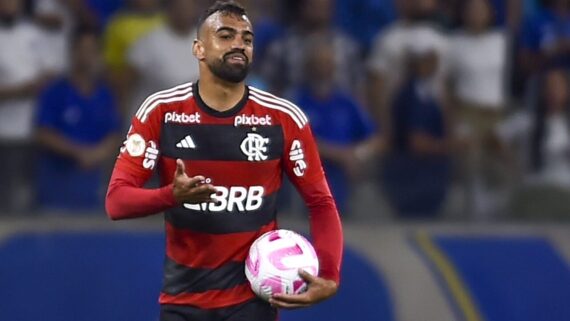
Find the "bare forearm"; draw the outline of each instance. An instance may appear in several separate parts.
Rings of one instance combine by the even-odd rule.
[[[379,73],[371,72],[368,77],[367,94],[370,111],[377,125],[379,125],[388,141],[391,133],[391,114],[388,102],[389,100],[389,93],[387,87],[387,83]]]
[[[36,133],[36,139],[39,144],[48,149],[61,155],[73,158],[76,158],[81,152],[81,148],[79,145],[75,144],[68,139],[64,137],[58,133],[50,129],[46,128],[39,128]]]
[[[411,137],[411,146],[414,152],[421,154],[428,155],[442,155],[448,153],[449,149],[449,143],[445,140],[432,137],[422,133],[414,133]]]
[[[8,87],[4,87],[0,88],[0,101],[4,100],[13,99],[24,98],[30,96],[31,96],[35,93],[33,89],[33,85],[31,84],[23,84],[21,85]]]
[[[321,141],[318,141],[318,146],[320,157],[329,161],[341,164],[344,163],[348,153],[353,153],[352,149],[347,147],[335,145]]]
[[[110,156],[115,154],[119,147],[121,142],[120,137],[118,134],[110,134],[99,144],[99,148],[101,149],[103,154],[107,156]]]

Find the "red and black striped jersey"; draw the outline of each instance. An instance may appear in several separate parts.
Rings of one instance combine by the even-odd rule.
[[[203,308],[214,308],[238,304],[254,297],[244,274],[244,262],[251,244],[259,235],[276,228],[276,200],[284,172],[299,189],[322,180],[324,176],[317,150],[307,118],[299,108],[290,102],[253,87],[246,87],[244,96],[238,104],[226,112],[215,111],[204,103],[198,93],[198,84],[189,83],[151,95],[143,103],[133,119],[124,145],[117,161],[116,167],[138,177],[149,178],[155,168],[159,170],[162,185],[172,183],[178,157],[184,161],[188,176],[202,175],[217,188],[213,203],[183,204],[165,212],[166,238],[166,255],[163,287],[159,303],[192,305]]]

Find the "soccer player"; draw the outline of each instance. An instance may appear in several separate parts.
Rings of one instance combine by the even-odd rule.
[[[150,95],[136,113],[112,174],[106,201],[107,214],[114,220],[141,217],[165,211],[166,253],[163,288],[160,295],[161,321],[196,320],[247,320],[268,321],[277,319],[277,308],[292,308],[307,307],[333,296],[337,292],[342,251],[342,232],[338,212],[328,187],[307,118],[297,106],[285,100],[244,84],[252,59],[254,35],[245,10],[235,2],[216,2],[201,18],[193,51],[199,62],[200,80]],[[288,175],[309,207],[311,232],[321,267],[318,277],[300,271],[300,275],[310,284],[306,293],[295,295],[274,295],[268,303],[256,297],[245,278],[244,262],[253,241],[265,232],[276,229],[276,198],[282,182],[283,172]],[[162,186],[157,189],[142,188],[155,168],[159,168]]]

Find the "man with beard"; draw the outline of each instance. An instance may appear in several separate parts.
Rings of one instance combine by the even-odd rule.
[[[337,209],[328,187],[307,118],[297,106],[285,100],[244,84],[252,58],[254,34],[244,8],[234,2],[217,2],[205,12],[198,26],[198,35],[192,50],[199,63],[199,81],[178,86],[149,96],[136,113],[112,175],[106,199],[107,214],[114,220],[141,217],[164,211],[166,231],[166,255],[163,287],[160,297],[162,321],[179,320],[277,320],[277,308],[296,308],[309,306],[331,297],[337,292],[342,251],[342,231]],[[287,174],[303,197],[310,211],[311,232],[321,267],[318,277],[299,271],[309,285],[307,292],[296,295],[274,295],[268,303],[257,298],[250,288],[244,273],[244,262],[250,246],[256,238],[268,231],[276,229],[276,198],[281,185],[283,171]],[[159,167],[161,187],[157,189],[142,188],[155,167]]]

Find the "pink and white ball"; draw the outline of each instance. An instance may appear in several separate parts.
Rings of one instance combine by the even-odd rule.
[[[302,269],[311,274],[317,276],[319,269],[319,265],[318,258],[314,249],[310,242],[301,235],[289,230],[280,229],[268,232],[259,237],[251,246],[245,265],[245,274],[251,285],[253,292],[263,299],[268,300],[274,294],[299,294],[307,290],[307,283],[298,275],[298,270]]]

